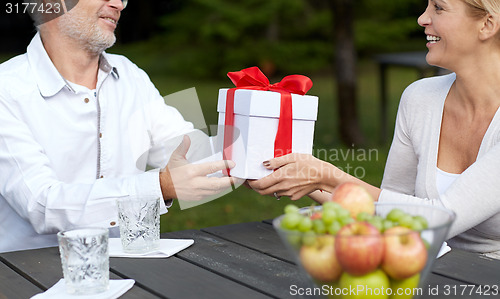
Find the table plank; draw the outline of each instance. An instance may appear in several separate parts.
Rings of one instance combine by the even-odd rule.
[[[205,298],[269,298],[261,293],[244,286],[238,283],[220,276],[206,269],[197,266],[173,256],[168,258],[158,259],[139,259],[125,258],[121,259],[115,258],[111,259],[111,266],[117,274],[133,277],[138,285],[160,296],[167,298]]]
[[[165,238],[189,238],[195,240],[195,244],[187,250],[181,251],[177,256],[198,266],[203,267],[218,274],[247,286],[261,291],[270,296],[280,298],[297,298],[289,293],[292,285],[296,285],[302,287],[309,287],[313,286],[312,282],[302,273],[301,273],[296,265],[280,260],[262,253],[228,241],[207,233],[195,230],[174,232],[161,235]]]
[[[29,298],[33,296],[38,293],[43,291],[18,273],[13,270],[6,265],[0,262],[0,299],[13,298]]]
[[[28,277],[30,277],[33,283],[40,287],[40,293],[50,288],[63,277],[58,247],[51,247],[49,248],[45,248],[33,250],[20,251],[4,253],[0,254],[0,258],[12,268],[15,268],[17,272],[22,273]],[[158,298],[135,285],[130,290],[121,297],[125,299]],[[116,274],[110,273],[110,279],[122,279],[118,276]]]
[[[285,246],[272,225],[262,222],[252,222],[248,223],[244,223],[213,227],[203,229],[201,230],[219,237],[269,255],[282,260],[295,263],[295,259]]]
[[[469,252],[456,249],[452,249],[452,251],[446,254],[435,262],[432,272],[454,279],[472,284],[483,285],[496,285],[500,287],[500,261],[498,260],[479,255],[476,253]]]

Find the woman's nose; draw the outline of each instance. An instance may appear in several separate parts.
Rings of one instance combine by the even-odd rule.
[[[420,26],[424,27],[429,25],[430,23],[430,19],[428,11],[429,11],[429,5],[426,9],[420,16],[417,20],[417,22]]]

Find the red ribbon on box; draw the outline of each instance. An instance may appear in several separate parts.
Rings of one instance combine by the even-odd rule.
[[[224,139],[223,159],[227,160],[231,160],[232,154],[233,133],[234,119],[234,94],[237,89],[244,89],[270,91],[280,92],[281,96],[280,114],[277,134],[276,135],[274,147],[274,157],[282,156],[291,153],[292,147],[292,93],[301,95],[305,95],[313,85],[312,80],[306,76],[300,75],[291,75],[284,77],[281,81],[274,84],[270,84],[269,80],[261,71],[258,67],[251,67],[235,72],[228,72],[228,76],[236,87],[227,90],[225,116]],[[227,175],[229,175],[229,169],[226,169]]]

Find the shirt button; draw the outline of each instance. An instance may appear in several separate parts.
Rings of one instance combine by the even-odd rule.
[[[115,223],[117,222],[114,221],[110,222],[111,227],[112,226],[115,226],[117,224]]]
[[[102,133],[101,134],[100,132],[99,137],[102,138]]]
[[[101,175],[100,177],[102,180],[103,176],[103,175]]]
[[[85,98],[84,101],[85,103],[89,103],[89,98]]]

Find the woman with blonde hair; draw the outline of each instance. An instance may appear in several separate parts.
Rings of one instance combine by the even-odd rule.
[[[484,254],[496,258],[500,257],[500,116],[498,112],[500,105],[500,0],[429,0],[426,10],[418,19],[419,25],[425,28],[428,50],[427,63],[450,70],[451,74],[419,80],[410,85],[403,93],[398,111],[394,136],[387,162],[381,187],[372,186],[311,155],[292,154],[263,162],[267,168],[276,170],[271,175],[249,184],[260,193],[278,196],[289,196],[294,200],[307,195],[319,202],[328,201],[338,185],[345,182],[355,182],[364,185],[378,202],[396,202],[419,203],[444,206],[454,211],[458,217],[451,229],[448,242],[450,246]]]

